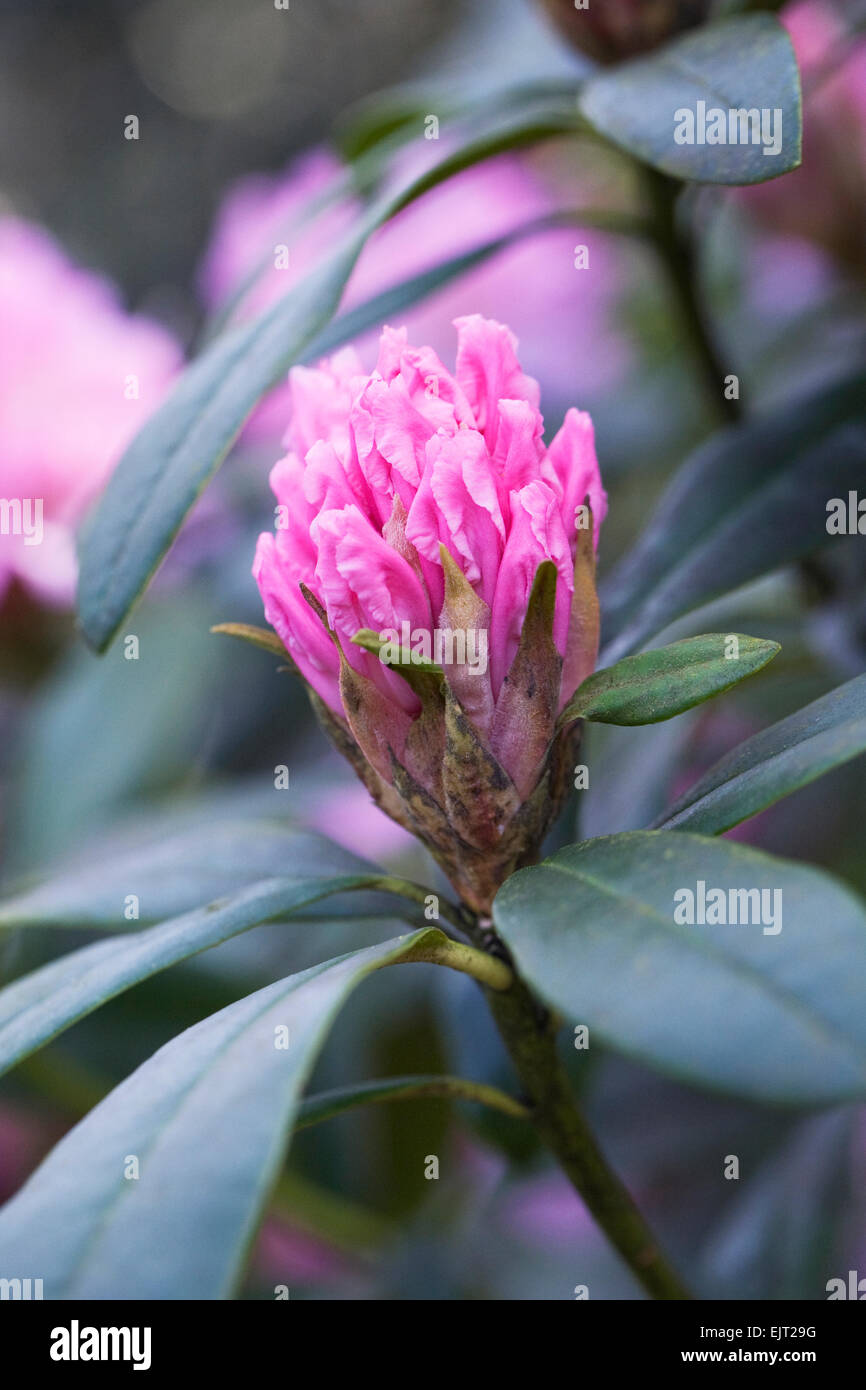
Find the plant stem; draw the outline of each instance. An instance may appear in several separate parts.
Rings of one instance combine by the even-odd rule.
[[[569,1080],[556,1049],[554,1020],[517,977],[511,988],[503,992],[486,991],[490,1009],[521,1081],[530,1110],[530,1119],[602,1230],[652,1299],[667,1300],[688,1300],[691,1295],[668,1264],[644,1218],[618,1177],[610,1168],[575,1101]]]
[[[402,962],[424,962],[442,965],[473,977],[488,990],[497,992],[510,989],[515,977],[510,967],[502,958],[445,936],[437,929],[434,936],[439,940],[422,940],[402,957]]]
[[[456,1099],[474,1102],[517,1119],[528,1119],[528,1112],[524,1104],[493,1086],[463,1078],[442,1075],[438,1076],[409,1076],[385,1079],[307,1096],[301,1105],[295,1125],[295,1130],[302,1130],[361,1106],[397,1101],[429,1098]]]
[[[677,219],[676,206],[682,187],[677,181],[653,170],[645,170],[645,177],[653,213],[656,244],[676,297],[681,319],[696,356],[696,362],[708,394],[721,418],[730,423],[736,423],[742,415],[740,399],[728,399],[724,393],[725,378],[731,373],[719,356],[711,327],[699,294],[697,256],[691,229],[682,227]]]
[[[426,908],[431,895],[429,888],[396,876],[383,876],[365,886],[369,889],[376,889],[405,899]],[[441,894],[435,894],[441,919],[449,923],[459,931],[463,937],[469,937],[473,924],[472,914],[462,907],[457,905]],[[450,935],[437,918],[436,924],[446,935]]]

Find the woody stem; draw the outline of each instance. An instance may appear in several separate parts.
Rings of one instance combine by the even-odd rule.
[[[491,1012],[520,1079],[530,1111],[530,1119],[604,1233],[652,1299],[664,1300],[686,1300],[692,1297],[666,1259],[648,1225],[626,1188],[609,1166],[575,1100],[571,1086],[556,1047],[556,1025],[548,1010],[535,998],[518,976],[509,989],[500,991],[485,990]]]

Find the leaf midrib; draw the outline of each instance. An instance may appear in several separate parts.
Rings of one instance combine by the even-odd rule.
[[[851,1054],[851,1041],[819,1015],[815,1015],[805,1002],[772,977],[766,977],[747,961],[726,956],[704,938],[693,934],[662,916],[654,907],[617,890],[590,874],[547,860],[544,866],[579,880],[607,896],[636,910],[639,916],[649,917],[664,939],[673,936],[687,942],[692,950],[726,966],[731,972],[759,985],[769,994],[792,1007],[795,1016],[801,1015],[812,1032],[835,1045],[841,1043],[844,1051],[850,1055],[866,1079],[866,1046],[862,1057],[856,1053]]]

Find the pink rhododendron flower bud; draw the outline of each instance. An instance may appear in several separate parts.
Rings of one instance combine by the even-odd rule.
[[[325,727],[387,814],[424,840],[472,908],[486,912],[498,885],[513,868],[532,859],[563,800],[573,766],[576,730],[558,716],[577,687],[593,670],[599,644],[594,555],[606,507],[589,415],[572,408],[549,448],[545,446],[537,383],[520,370],[513,333],[501,324],[475,315],[459,319],[456,370],[450,373],[431,349],[409,347],[405,330],[383,330],[376,369],[368,376],[350,348],[314,369],[296,368],[291,374],[292,415],[287,452],[270,477],[277,501],[277,531],[260,536],[254,566],[267,617],[314,694],[314,705]]]
[[[862,276],[866,271],[866,39],[847,33],[841,13],[832,6],[810,0],[787,7],[781,17],[789,32],[801,71],[804,99],[803,160],[801,167],[784,177],[737,191],[765,226],[778,234],[802,238],[819,246],[843,265]]]
[[[161,400],[182,358],[172,337],[155,322],[125,314],[108,282],[71,264],[44,230],[9,216],[0,219],[0,602],[15,579],[41,601],[61,605],[71,603],[76,579],[75,528],[104,483],[126,444]]]
[[[712,9],[712,0],[592,0],[578,8],[574,0],[541,0],[563,37],[599,63],[615,63],[650,50],[681,32],[700,24],[709,17]]]

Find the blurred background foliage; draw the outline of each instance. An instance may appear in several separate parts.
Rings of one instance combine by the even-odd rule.
[[[297,153],[331,138],[336,117],[393,83],[473,96],[531,79],[574,78],[586,65],[523,0],[401,0],[295,0],[279,25],[263,0],[44,0],[39,4],[0,3],[0,207],[46,225],[75,260],[114,279],[129,306],[161,320],[190,351],[206,323],[197,277],[227,187],[251,170],[279,174]],[[107,862],[117,841],[167,829],[256,814],[304,822],[406,875],[442,886],[424,853],[378,813],[315,728],[302,691],[262,653],[208,634],[222,620],[262,622],[250,568],[255,535],[271,523],[267,473],[279,446],[246,435],[133,619],[142,659],[128,663],[119,644],[98,660],[77,639],[71,615],[12,593],[0,610],[0,802],[3,882],[8,889],[65,860]],[[594,1298],[639,1296],[567,1186],[518,1122],[441,1100],[368,1108],[299,1135],[252,1261],[246,1295],[266,1299],[287,1283],[293,1298],[563,1299],[584,1282]],[[594,1049],[577,1053],[563,1041],[602,1142],[675,1259],[706,1296],[820,1299],[826,1279],[866,1260],[865,1115],[853,1106],[815,1115],[781,1112],[704,1095]],[[676,635],[726,627],[779,640],[784,652],[761,680],[666,726],[590,731],[591,789],[569,808],[557,840],[642,826],[734,744],[865,668],[864,547],[851,537],[803,565],[752,585],[680,626]],[[0,1198],[10,1195],[69,1123],[180,1029],[270,980],[400,930],[380,914],[349,923],[328,906],[306,920],[261,927],[129,991],[12,1073],[0,1086]],[[863,246],[854,262],[814,236],[796,236],[736,191],[697,191],[704,283],[723,356],[759,407],[796,399],[864,353]],[[573,362],[573,402],[592,407],[611,505],[601,556],[604,574],[633,541],[687,450],[720,423],[718,402],[703,398],[659,267],[639,246],[603,239],[610,316]],[[313,1078],[313,1091],[396,1073],[447,1071],[511,1086],[506,1062],[473,983],[426,967],[373,976],[340,1015]],[[865,892],[863,766],[855,761],[731,833],[775,852],[827,866]],[[598,204],[628,203],[627,176],[614,164],[575,148],[542,150],[538,162],[567,185],[575,158]],[[8,935],[0,945],[0,976],[6,982],[70,946],[69,931]],[[625,344],[624,364],[586,392],[587,355],[609,351]],[[126,114],[138,114],[144,138],[126,143],[121,132]],[[740,1181],[723,1180],[725,1155],[740,1156]],[[275,765],[289,766],[290,790],[274,790]],[[426,1156],[439,1156],[439,1182],[424,1179]],[[807,150],[799,197],[809,200],[808,105]],[[473,313],[471,281],[457,291]],[[861,178],[866,184],[866,101]]]

